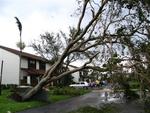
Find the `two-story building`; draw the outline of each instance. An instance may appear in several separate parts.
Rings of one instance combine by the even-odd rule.
[[[39,56],[38,56],[24,52],[19,53],[21,52],[20,51],[6,47],[2,46],[0,46],[0,69],[2,60],[3,62],[2,84],[15,84],[19,85],[19,82],[22,85],[33,85],[33,86],[38,83],[40,79],[45,72],[50,66],[50,65],[47,61],[47,60]],[[20,53],[21,55],[21,75],[20,72],[20,65],[19,67],[20,61]]]
[[[1,63],[3,60],[3,67],[2,80],[2,84],[9,84],[26,85],[30,85],[34,86],[35,85],[39,82],[41,78],[44,74],[47,69],[50,68],[51,64],[49,64],[47,60],[39,56],[38,56],[24,52],[21,52],[17,50],[10,48],[2,46],[0,46],[0,70],[1,68]],[[79,82],[80,80],[81,72],[76,72],[72,74],[74,83],[75,82]],[[74,66],[71,66],[70,64],[69,69],[70,70],[71,70],[78,67]],[[21,75],[20,72],[20,53],[21,55]]]

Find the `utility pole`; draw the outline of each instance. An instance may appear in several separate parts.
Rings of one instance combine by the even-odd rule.
[[[2,86],[1,88],[2,83],[2,79],[3,69],[3,61],[2,59],[1,65],[1,69],[0,82],[0,96],[2,92]]]

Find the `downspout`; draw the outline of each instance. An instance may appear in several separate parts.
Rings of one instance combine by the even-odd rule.
[[[2,59],[1,65],[1,69],[0,82],[0,94],[1,96],[2,89],[1,84],[2,86],[2,80],[3,68],[3,61]]]

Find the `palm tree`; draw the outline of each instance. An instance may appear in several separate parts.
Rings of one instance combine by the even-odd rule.
[[[26,47],[26,44],[23,42],[19,43],[21,42],[17,42],[16,45],[21,51]]]
[[[22,31],[22,25],[18,18],[17,17],[13,17],[16,19],[16,23],[17,23],[20,34],[20,41],[17,45],[20,49],[20,56],[19,69],[19,85],[21,84],[21,80],[20,82],[21,76],[21,56],[22,50],[23,50],[25,46],[23,48],[22,37],[21,39]]]

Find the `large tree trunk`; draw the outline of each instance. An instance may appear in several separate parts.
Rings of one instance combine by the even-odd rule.
[[[48,80],[49,81],[52,77],[52,75],[56,70],[59,65],[61,65],[62,61],[64,60],[65,56],[66,53],[64,51],[64,53],[56,63],[52,66],[51,67],[45,74],[43,78],[41,79],[39,83],[28,92],[24,95],[23,94],[22,99],[23,101],[29,99],[36,94],[39,90],[43,88],[44,84],[45,86]]]
[[[42,89],[42,88],[47,80],[47,78],[43,78],[39,83],[28,92],[26,92],[28,93],[22,96],[22,101],[28,100],[29,99],[33,96],[41,89]]]

